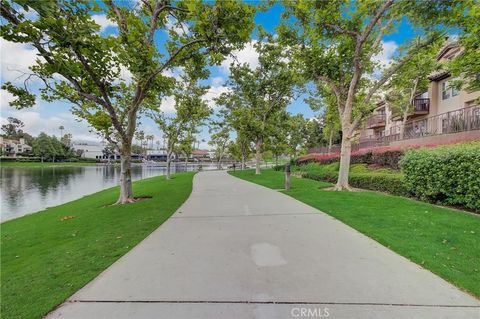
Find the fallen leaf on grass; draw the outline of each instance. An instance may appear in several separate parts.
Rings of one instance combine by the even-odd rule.
[[[69,220],[75,218],[75,216],[64,216],[59,220],[62,221]]]

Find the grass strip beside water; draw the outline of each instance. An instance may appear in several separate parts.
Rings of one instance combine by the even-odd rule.
[[[1,224],[1,308],[2,318],[40,318],[81,288],[114,262],[131,249],[169,218],[190,195],[192,188],[193,173],[174,174],[172,179],[167,181],[161,176],[134,182],[134,194],[139,197],[152,195],[152,198],[130,204],[110,206],[118,197],[118,187],[108,189],[59,206],[54,207]]]

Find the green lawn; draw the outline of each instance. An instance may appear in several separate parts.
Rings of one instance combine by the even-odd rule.
[[[102,191],[71,202],[1,224],[1,308],[2,318],[40,318],[95,277],[102,271],[131,249],[166,220],[191,194],[193,173],[174,174],[172,180],[167,181],[161,176],[135,182],[134,187],[135,196],[152,196],[153,198],[136,203],[118,206],[106,206],[116,201],[118,194],[118,187]],[[73,219],[60,220],[65,216],[73,216]]]
[[[0,167],[50,167],[55,166],[55,167],[59,166],[61,167],[74,166],[87,166],[98,165],[98,163],[78,162],[25,162],[0,162]]]
[[[324,187],[325,183],[306,179],[292,178],[292,189],[287,194],[332,216],[436,274],[450,282],[480,298],[480,216],[435,206],[430,204],[399,197],[372,192],[341,192],[322,190],[318,187]],[[283,188],[284,173],[271,170],[263,170],[261,175],[255,175],[253,170],[229,172],[240,178],[275,189]]]

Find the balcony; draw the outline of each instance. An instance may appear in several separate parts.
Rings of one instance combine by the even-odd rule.
[[[413,112],[414,115],[424,115],[429,113],[430,99],[428,98],[416,98],[412,103],[414,107]]]
[[[408,119],[415,118],[413,117],[429,114],[430,100],[429,98],[415,98],[413,102],[412,101],[413,108],[408,116]],[[393,116],[393,120],[397,121],[402,119],[402,115],[400,114],[396,114],[398,115]]]
[[[378,114],[376,115],[370,116],[367,121],[367,128],[370,129],[380,127],[384,127],[386,123],[386,115],[382,114]]]

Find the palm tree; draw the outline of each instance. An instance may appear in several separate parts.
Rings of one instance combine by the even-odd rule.
[[[147,141],[150,141],[151,149],[153,149],[153,147],[154,135],[147,135],[146,138]]]

